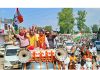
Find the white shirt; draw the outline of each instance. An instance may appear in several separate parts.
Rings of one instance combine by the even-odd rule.
[[[93,53],[94,51],[96,56],[97,55],[97,51],[96,47],[93,47]]]
[[[92,54],[93,52],[93,48],[89,48],[89,50]]]
[[[17,35],[18,39],[19,38],[21,45],[21,47],[24,47],[29,45],[29,40],[24,38],[24,36]]]
[[[94,47],[92,48],[94,52],[98,52],[97,51],[96,47]]]
[[[49,48],[49,43],[46,36],[45,37],[45,42],[47,47]]]
[[[92,53],[96,53],[94,54],[97,55],[97,51],[96,47],[93,47],[88,50]]]
[[[70,60],[70,58],[68,56],[64,61],[65,64],[69,64]]]

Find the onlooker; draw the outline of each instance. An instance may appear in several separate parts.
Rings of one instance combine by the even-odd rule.
[[[77,58],[74,54],[73,52],[70,57],[69,69],[75,69],[76,66],[75,65],[77,62]]]
[[[70,57],[70,61],[76,63],[77,62],[77,58],[74,54],[73,52]]]
[[[46,32],[46,36],[48,40],[50,48],[50,49],[54,49],[55,48],[54,45],[54,39],[56,36],[57,35],[52,35],[51,32]]]

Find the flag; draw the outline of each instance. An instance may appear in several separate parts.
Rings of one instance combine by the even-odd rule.
[[[73,39],[74,42],[78,42],[81,38],[81,36],[79,36]]]
[[[20,13],[17,7],[16,12],[14,15],[13,24],[15,31],[19,30],[18,29],[18,24],[23,22],[23,17]]]
[[[17,14],[17,18],[20,24],[21,23],[23,22],[23,17],[20,13],[18,9],[18,7],[16,11]]]
[[[18,30],[18,26],[19,22],[16,15],[14,15],[13,25],[16,32]]]

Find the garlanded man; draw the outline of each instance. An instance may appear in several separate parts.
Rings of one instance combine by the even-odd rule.
[[[43,49],[45,49],[49,48],[49,44],[46,36],[43,30],[40,30],[39,33],[38,42],[38,46]]]

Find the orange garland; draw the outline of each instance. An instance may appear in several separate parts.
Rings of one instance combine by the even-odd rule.
[[[48,52],[46,50],[46,59],[48,63]]]
[[[38,41],[40,48],[46,49],[45,40],[45,35],[41,36],[39,36]],[[43,45],[42,46],[42,44],[43,44]]]

